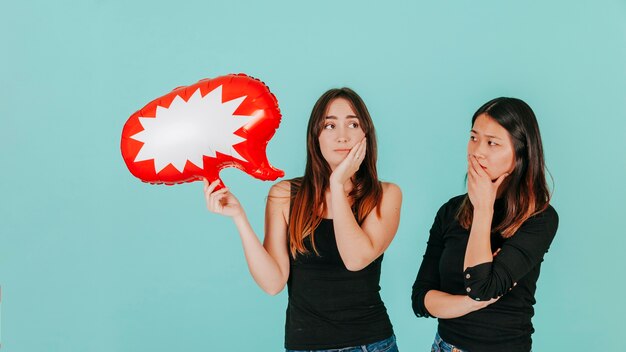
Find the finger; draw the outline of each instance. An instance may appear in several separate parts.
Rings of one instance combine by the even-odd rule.
[[[510,174],[506,173],[502,175],[494,182],[495,187],[496,186],[500,186],[501,184],[509,175]]]
[[[228,192],[228,189],[224,188],[217,191],[215,191],[209,194],[209,201],[213,203],[215,203],[215,199],[217,198],[221,198],[224,194]]]
[[[220,203],[215,200],[223,197],[223,196],[228,190],[224,188],[214,192],[208,194],[207,201],[207,205],[210,211],[217,211],[221,208],[215,206]]]
[[[473,171],[471,172],[476,173],[474,162],[475,162],[475,157],[472,155],[468,155],[468,171]]]
[[[213,198],[212,200],[211,198],[211,208],[213,212],[219,213],[221,212],[221,208],[218,200],[215,199],[217,198]]]
[[[212,193],[212,196],[219,196],[224,194],[230,191],[229,190],[229,189],[225,187],[226,188],[223,188],[219,190]]]
[[[352,147],[351,152],[353,152],[360,155],[361,150],[362,152],[362,147],[364,143],[364,139],[363,139],[358,142]]]
[[[493,257],[497,256],[498,254],[501,250],[501,248],[499,248],[493,253]]]
[[[477,176],[475,172],[471,166],[468,166],[467,173],[468,177],[468,181],[474,181],[474,178]]]
[[[468,191],[472,190],[475,188],[476,182],[476,176],[474,172],[472,170],[468,169],[467,174],[467,185]]]
[[[364,158],[364,155],[365,153],[363,141],[361,141],[355,145],[356,151],[354,155],[354,159],[353,159],[355,163],[353,164],[356,166],[360,165],[360,164]]]
[[[360,145],[357,142],[351,149],[347,157],[355,157],[355,156],[357,153]]]
[[[468,175],[473,177],[476,178],[478,177],[478,174],[474,166],[473,161],[473,157],[470,157],[469,161],[468,159]]]
[[[474,157],[474,162],[473,164],[475,169],[478,176],[483,177],[488,177],[488,175],[486,171],[483,168],[478,160],[478,158],[476,157]]]
[[[208,211],[215,212],[215,210],[213,206],[212,197],[210,193],[205,193],[205,198]]]
[[[217,211],[220,212],[221,212],[224,206],[223,205],[222,199],[227,197],[226,196],[224,193],[222,193],[214,196],[213,195],[211,200],[213,208]]]
[[[206,192],[211,193],[212,193],[215,188],[220,184],[220,180],[219,179],[215,181],[214,181],[211,183],[209,185],[206,191]]]
[[[363,138],[363,139],[359,141],[360,148],[361,147],[365,147],[366,145],[366,137]]]
[[[478,176],[486,175],[486,172],[485,172],[475,156],[471,156],[470,159],[470,163],[473,169]]]
[[[203,177],[202,179],[203,181],[203,190],[206,194],[206,192],[209,186],[209,183],[207,179]]]
[[[489,305],[490,305],[498,301],[502,296],[498,296],[498,297],[493,298],[486,302],[488,306]]]
[[[367,147],[366,138],[362,138],[364,139],[361,142],[361,146],[359,152],[359,156],[362,158],[360,159],[364,159],[367,151]]]

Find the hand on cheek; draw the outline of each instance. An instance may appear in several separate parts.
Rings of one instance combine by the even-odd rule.
[[[467,181],[468,193],[471,202],[475,209],[490,208],[492,209],[497,195],[498,189],[504,180],[509,174],[505,173],[500,176],[494,181],[492,181],[488,174],[482,167],[475,156],[471,155],[468,155],[468,177]]]
[[[337,167],[331,174],[330,179],[331,184],[342,185],[346,183],[358,170],[365,157],[366,153],[366,138],[364,138],[353,147],[345,158]]]

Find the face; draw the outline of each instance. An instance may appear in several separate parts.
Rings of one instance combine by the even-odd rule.
[[[350,151],[352,147],[362,140],[365,136],[355,112],[348,101],[343,98],[336,98],[330,102],[326,110],[324,121],[324,125],[319,137],[320,150],[324,158],[328,163],[332,170],[333,170],[343,161]]]
[[[477,117],[470,133],[470,139],[468,143],[468,155],[476,157],[479,163],[493,181],[503,174],[512,172],[515,165],[515,154],[513,144],[510,136],[507,130],[486,114],[482,114]]]

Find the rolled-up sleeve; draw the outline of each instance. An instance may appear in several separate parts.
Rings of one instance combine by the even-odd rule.
[[[475,300],[487,300],[504,295],[517,282],[543,261],[543,257],[548,250],[558,228],[558,215],[550,205],[545,211],[528,219],[513,236],[505,240],[499,253],[494,257],[493,262],[483,263],[467,268],[464,272],[464,284],[468,296]]]
[[[426,308],[424,302],[425,295],[429,290],[440,289],[440,281],[439,264],[443,248],[443,218],[445,211],[445,205],[439,209],[431,228],[426,250],[419,270],[415,281],[412,288],[412,307],[414,312],[417,317],[433,317]]]

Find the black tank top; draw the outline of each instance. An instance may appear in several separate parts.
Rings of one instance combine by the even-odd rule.
[[[380,289],[379,283],[383,254],[363,270],[352,272],[347,270],[340,256],[336,243],[332,219],[323,219],[315,231],[315,243],[319,256],[313,250],[309,235],[303,241],[309,251],[306,255],[298,254],[295,259],[290,256],[290,275],[287,283],[289,298],[286,314],[286,324],[285,345],[286,349],[331,349],[368,344],[391,337],[393,333],[392,326],[379,293]],[[296,191],[292,184],[292,195]]]

